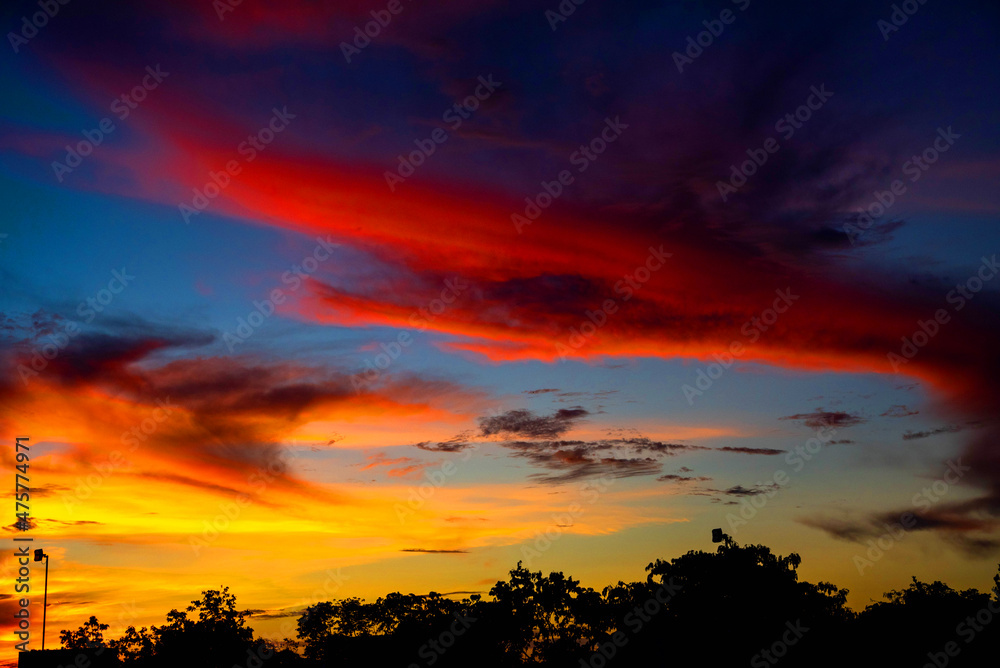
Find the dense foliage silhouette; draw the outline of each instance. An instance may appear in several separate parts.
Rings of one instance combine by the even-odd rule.
[[[799,555],[778,556],[762,545],[739,546],[729,539],[714,552],[692,551],[669,561],[657,560],[647,566],[645,582],[619,582],[598,592],[557,571],[545,576],[519,565],[489,591],[489,600],[475,594],[458,601],[433,592],[426,595],[391,593],[370,603],[356,597],[322,602],[305,608],[298,620],[298,640],[279,643],[257,638],[228,588],[207,591],[183,611],[171,610],[164,626],[129,628],[120,639],[106,641],[102,633],[109,628],[92,617],[76,631],[62,631],[61,639],[66,649],[105,648],[127,667],[268,668],[359,665],[444,668],[474,665],[478,668],[695,665],[704,666],[936,666],[981,666],[994,664],[1000,645],[1000,568],[991,592],[957,591],[940,582],[924,583],[914,578],[907,588],[886,593],[884,599],[857,614],[846,606],[847,591],[829,583],[812,584],[798,580]]]

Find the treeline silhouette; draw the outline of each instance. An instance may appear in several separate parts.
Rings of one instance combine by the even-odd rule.
[[[778,556],[762,545],[739,546],[729,539],[714,552],[692,551],[675,559],[648,564],[646,581],[617,584],[596,592],[558,571],[545,576],[519,565],[490,590],[488,600],[476,594],[458,601],[433,592],[427,595],[391,593],[370,604],[355,597],[324,602],[305,608],[298,620],[298,639],[278,642],[257,638],[228,588],[207,591],[183,611],[170,610],[165,625],[128,629],[120,639],[105,641],[102,633],[109,628],[94,617],[77,630],[60,632],[64,648],[101,650],[105,657],[134,668],[268,668],[336,666],[509,668],[531,666],[578,668],[613,666],[866,666],[996,666],[1000,641],[1000,567],[992,591],[954,590],[942,582],[924,583],[914,578],[907,588],[886,593],[883,600],[856,613],[846,606],[847,591],[828,583],[813,584],[798,580],[799,555]]]

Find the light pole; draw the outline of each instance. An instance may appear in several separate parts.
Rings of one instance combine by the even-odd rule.
[[[733,540],[729,535],[724,533],[721,528],[717,528],[712,530],[712,542],[717,543],[724,542],[727,547],[731,547],[735,544]]]
[[[41,548],[34,550],[34,562],[45,560],[45,577],[44,584],[43,607],[42,651],[44,650],[45,640],[46,621],[47,609],[47,590],[48,568],[48,559],[49,555],[45,554]]]

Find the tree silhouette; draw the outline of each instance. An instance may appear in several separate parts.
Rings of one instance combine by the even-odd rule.
[[[692,551],[668,561],[659,559],[647,565],[645,581],[617,583],[598,593],[561,572],[533,572],[519,564],[489,590],[489,601],[477,594],[458,600],[433,592],[421,595],[393,592],[370,603],[356,597],[320,602],[306,608],[298,619],[298,641],[278,643],[257,638],[228,588],[206,591],[182,611],[170,610],[165,625],[128,629],[120,638],[106,642],[102,633],[109,628],[93,616],[77,630],[59,634],[66,649],[108,648],[127,668],[305,668],[347,665],[502,668],[607,668],[666,664],[715,666],[794,667],[917,665],[993,666],[1000,644],[1000,598],[1000,565],[991,591],[955,590],[940,581],[926,583],[914,578],[906,588],[887,592],[882,600],[855,614],[846,605],[847,591],[825,582],[813,584],[798,579],[799,555],[778,556],[764,545],[739,545],[730,540],[713,552]]]
[[[873,648],[868,652],[873,660],[889,660],[920,665],[928,660],[928,654],[941,653],[950,641],[963,650],[957,657],[947,657],[950,665],[987,665],[977,662],[996,655],[1000,633],[1000,620],[985,624],[976,616],[983,610],[989,611],[990,595],[972,589],[958,591],[939,581],[924,583],[913,577],[909,586],[901,590],[893,590],[883,594],[886,600],[869,605],[859,616],[858,623],[853,635],[855,643],[860,646],[870,644]],[[1000,616],[988,611],[989,616]],[[993,605],[999,613],[1000,606]]]
[[[517,567],[510,571],[510,581],[498,581],[489,593],[495,598],[494,621],[503,630],[501,644],[506,652],[518,657],[523,662],[544,662],[560,655],[570,660],[590,654],[606,634],[607,624],[600,614],[595,614],[601,607],[601,595],[592,589],[579,587],[579,582],[557,571],[544,578],[541,572],[532,573],[518,562]]]
[[[111,642],[110,646],[115,652],[119,660],[131,665],[142,666],[152,665],[156,648],[156,640],[151,632],[145,626],[138,630],[133,626],[129,626],[120,638]]]
[[[693,551],[669,561],[657,560],[646,567],[648,575],[645,586],[621,586],[609,593],[617,610],[616,618],[622,621],[630,642],[622,650],[622,661],[650,662],[663,653],[664,639],[670,638],[672,654],[693,661],[712,661],[722,665],[744,665],[783,636],[789,623],[809,628],[809,635],[795,639],[794,655],[798,658],[814,655],[809,645],[819,646],[851,619],[852,614],[846,607],[846,591],[826,583],[814,584],[799,582],[797,569],[801,561],[799,555],[777,556],[764,545],[741,546],[729,540],[713,553]],[[668,603],[656,606],[665,596],[662,592],[672,592]]]
[[[139,629],[129,626],[120,638],[104,645],[102,631],[110,628],[93,617],[75,632],[61,631],[61,640],[66,648],[110,647],[119,660],[127,664],[152,668],[181,665],[192,668],[212,668],[246,663],[249,652],[257,651],[253,638],[253,630],[245,624],[249,612],[236,609],[236,597],[225,587],[220,590],[209,590],[202,592],[202,598],[194,601],[183,611],[173,609],[168,613],[166,625]]]
[[[227,586],[220,590],[206,590],[202,599],[193,601],[184,611],[172,610],[167,614],[167,625],[153,628],[156,658],[179,665],[183,662],[189,662],[193,649],[200,659],[210,666],[223,665],[236,655],[245,660],[245,653],[253,643],[253,630],[245,625],[248,612],[236,610],[236,597],[230,593]],[[196,613],[198,617],[192,618],[188,613]]]
[[[477,618],[483,606],[478,595],[458,602],[433,592],[426,595],[404,594],[396,592],[371,603],[355,598],[318,603],[307,608],[298,620],[299,637],[303,642],[305,658],[325,662],[377,661],[382,664],[397,662],[407,665],[414,662],[421,651],[433,657],[438,666],[448,665],[464,653],[462,649],[443,648],[434,644],[442,635],[452,633],[450,626],[460,619]],[[482,643],[467,642],[465,646],[482,648]],[[462,626],[460,635],[465,636],[468,629]]]
[[[103,631],[109,630],[109,624],[100,624],[95,616],[91,616],[91,618],[75,631],[64,630],[60,632],[60,642],[67,649],[90,649],[106,647],[103,636]]]

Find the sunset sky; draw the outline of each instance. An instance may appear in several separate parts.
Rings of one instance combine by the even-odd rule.
[[[711,529],[802,556],[801,576],[846,587],[855,610],[916,577],[987,589],[1000,554],[1000,350],[1000,264],[1000,74],[996,3],[928,2],[894,18],[893,3],[617,2],[531,2],[242,0],[110,3],[74,0],[34,27],[38,2],[5,2],[0,115],[0,425],[3,464],[14,478],[14,438],[30,436],[31,544],[50,554],[48,648],[94,613],[117,635],[129,624],[150,625],[210,588],[230,586],[259,634],[290,637],[302,606],[336,597],[374,598],[392,591],[485,593],[521,559],[533,570],[561,570],[594,587],[645,578],[646,563],[712,547]],[[14,503],[11,489],[0,608],[3,659],[13,659]],[[42,570],[32,570],[33,649],[40,647]]]

